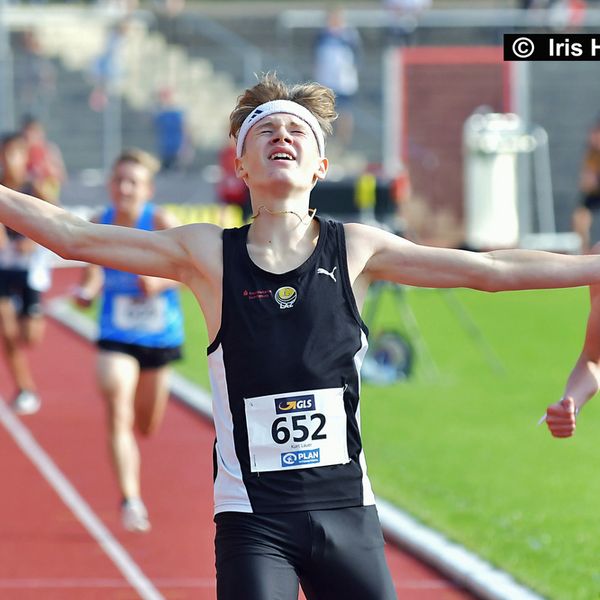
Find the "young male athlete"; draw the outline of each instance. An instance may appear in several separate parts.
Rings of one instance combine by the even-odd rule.
[[[382,230],[359,224],[343,224],[318,218],[309,207],[310,191],[328,172],[324,139],[335,116],[333,92],[317,84],[288,86],[269,74],[242,95],[231,116],[231,134],[237,141],[237,172],[250,189],[255,218],[250,226],[227,230],[208,224],[193,224],[157,232],[86,222],[28,196],[0,187],[0,220],[65,256],[129,271],[178,280],[189,286],[202,308],[211,342],[208,348],[216,433],[214,493],[215,497],[217,592],[219,600],[288,600],[297,597],[299,581],[310,600],[389,600],[396,596],[384,557],[383,540],[368,478],[360,433],[360,369],[367,347],[367,330],[359,314],[370,282],[380,279],[424,287],[467,287],[488,291],[577,286],[600,282],[600,256],[570,256],[523,250],[507,250],[483,253],[420,246]]]
[[[109,444],[122,500],[121,513],[123,526],[128,530],[142,532],[151,529],[147,510],[141,498],[140,473],[140,456],[134,429],[146,436],[150,435],[160,426],[168,400],[169,363],[180,358],[183,339],[183,320],[176,282],[166,279],[136,275],[118,270],[90,265],[86,270],[82,284],[76,294],[77,303],[86,306],[102,291],[99,327],[97,375],[99,387],[106,402]],[[172,216],[150,202],[154,192],[154,177],[161,165],[152,155],[138,149],[130,149],[123,152],[114,163],[108,184],[112,205],[92,219],[95,223],[111,224],[148,231],[163,230],[178,224]]]

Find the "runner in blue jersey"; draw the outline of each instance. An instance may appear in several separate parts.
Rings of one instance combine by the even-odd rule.
[[[99,352],[97,373],[99,385],[107,405],[109,442],[118,483],[122,497],[122,521],[125,528],[132,531],[147,531],[150,527],[147,510],[141,498],[140,485],[140,456],[134,433],[135,428],[143,435],[149,435],[156,430],[162,420],[168,397],[168,364],[182,356],[183,328],[177,283],[167,279],[143,276],[115,269],[91,265],[86,268],[84,279],[75,297],[81,305],[88,305],[95,296],[102,293],[99,317]],[[153,180],[159,164],[150,154],[133,148],[122,153],[115,162],[109,182],[112,205],[91,220],[97,223],[119,225],[149,231],[164,229],[177,224],[173,217],[149,201],[153,194]]]
[[[188,285],[200,304],[211,342],[208,348],[216,438],[214,450],[217,600],[296,600],[300,584],[308,600],[392,600],[396,596],[385,559],[383,538],[371,489],[360,432],[360,367],[367,345],[367,330],[359,315],[370,283],[381,280],[422,287],[465,287],[487,291],[548,288],[600,284],[600,256],[573,256],[513,248],[477,253],[457,249],[422,246],[373,226],[320,219],[310,207],[311,190],[327,175],[329,164],[325,154],[325,139],[336,116],[332,91],[316,83],[288,86],[271,73],[243,93],[231,115],[231,135],[236,141],[236,172],[250,190],[254,218],[251,225],[232,230],[201,222],[156,232],[89,222],[0,185],[0,221],[64,256],[130,272],[173,279]]]

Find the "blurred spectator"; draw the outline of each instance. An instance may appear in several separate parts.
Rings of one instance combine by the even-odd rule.
[[[580,204],[575,210],[573,217],[573,228],[581,236],[582,250],[587,253],[594,244],[600,241],[600,119],[593,124],[588,134],[587,145],[580,173],[579,183],[580,199]]]
[[[31,116],[24,117],[21,131],[26,144],[27,152],[27,173],[40,197],[54,203],[59,199],[61,188],[67,177],[65,166],[61,152],[57,145],[47,140],[44,127],[39,120]]]
[[[361,38],[356,28],[347,25],[343,8],[334,8],[328,14],[326,27],[318,35],[314,44],[314,80],[332,89],[336,96],[336,108],[340,116],[335,125],[334,136],[344,146],[349,145],[352,139],[354,126],[353,104],[355,96],[359,88],[358,63],[361,47]]]
[[[409,45],[418,26],[418,19],[422,12],[431,7],[431,0],[382,0],[384,8],[388,10],[390,15],[389,21],[390,25],[389,33],[391,42],[398,45]]]
[[[93,81],[93,89],[90,95],[89,102],[90,108],[95,111],[100,112],[104,110],[108,104],[109,96],[113,93],[123,77],[123,70],[121,56],[123,46],[129,26],[127,20],[123,20],[116,25],[109,33],[105,46],[102,52],[94,61],[91,67],[91,74]]]
[[[556,31],[577,31],[581,26],[585,18],[587,5],[585,0],[550,0],[549,5],[549,14],[548,19],[550,27]]]
[[[163,171],[183,166],[191,161],[190,151],[191,145],[186,129],[185,116],[183,109],[176,104],[173,88],[165,87],[158,92],[158,107],[154,119],[157,142],[157,149]]]
[[[551,29],[559,31],[576,31],[583,24],[588,4],[586,0],[520,0],[518,5],[520,9],[529,10],[537,10],[540,14],[544,14],[546,23]]]
[[[50,59],[43,54],[38,38],[33,30],[26,30],[21,34],[20,41],[21,52],[15,56],[15,88],[18,105],[22,112],[38,115],[42,118],[47,118],[50,104],[56,92],[56,68]]]
[[[221,203],[229,205],[239,205],[242,209],[242,214],[245,221],[252,213],[249,191],[245,182],[241,179],[237,177],[235,165],[236,151],[234,139],[230,139],[229,143],[223,147],[219,153],[219,157],[220,177],[217,183],[216,189],[218,198]]]

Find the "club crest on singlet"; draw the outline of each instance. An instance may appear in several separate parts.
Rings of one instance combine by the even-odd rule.
[[[283,286],[278,289],[275,293],[274,297],[280,308],[282,309],[292,308],[298,297],[297,291],[293,287],[289,286]]]

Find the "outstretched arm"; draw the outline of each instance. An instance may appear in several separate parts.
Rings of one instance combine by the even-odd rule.
[[[0,186],[0,222],[30,238],[65,258],[93,263],[141,274],[185,281],[191,277],[190,269],[202,270],[202,245],[217,238],[216,227],[207,224],[186,226],[161,231],[151,232],[133,228],[91,223],[55,206],[31,196]]]
[[[510,249],[479,253],[453,249],[422,246],[382,230],[364,225],[353,224],[346,227],[350,268],[356,276],[363,275],[370,281],[381,279],[414,286],[439,288],[464,287],[493,292],[513,290],[570,287],[600,283],[600,256],[572,256],[540,251]]]
[[[580,355],[568,379],[562,399],[558,402],[549,406],[546,413],[546,424],[554,437],[571,437],[575,431],[577,414],[584,404],[594,396],[600,389],[600,286],[590,287],[591,303],[584,344]]]

